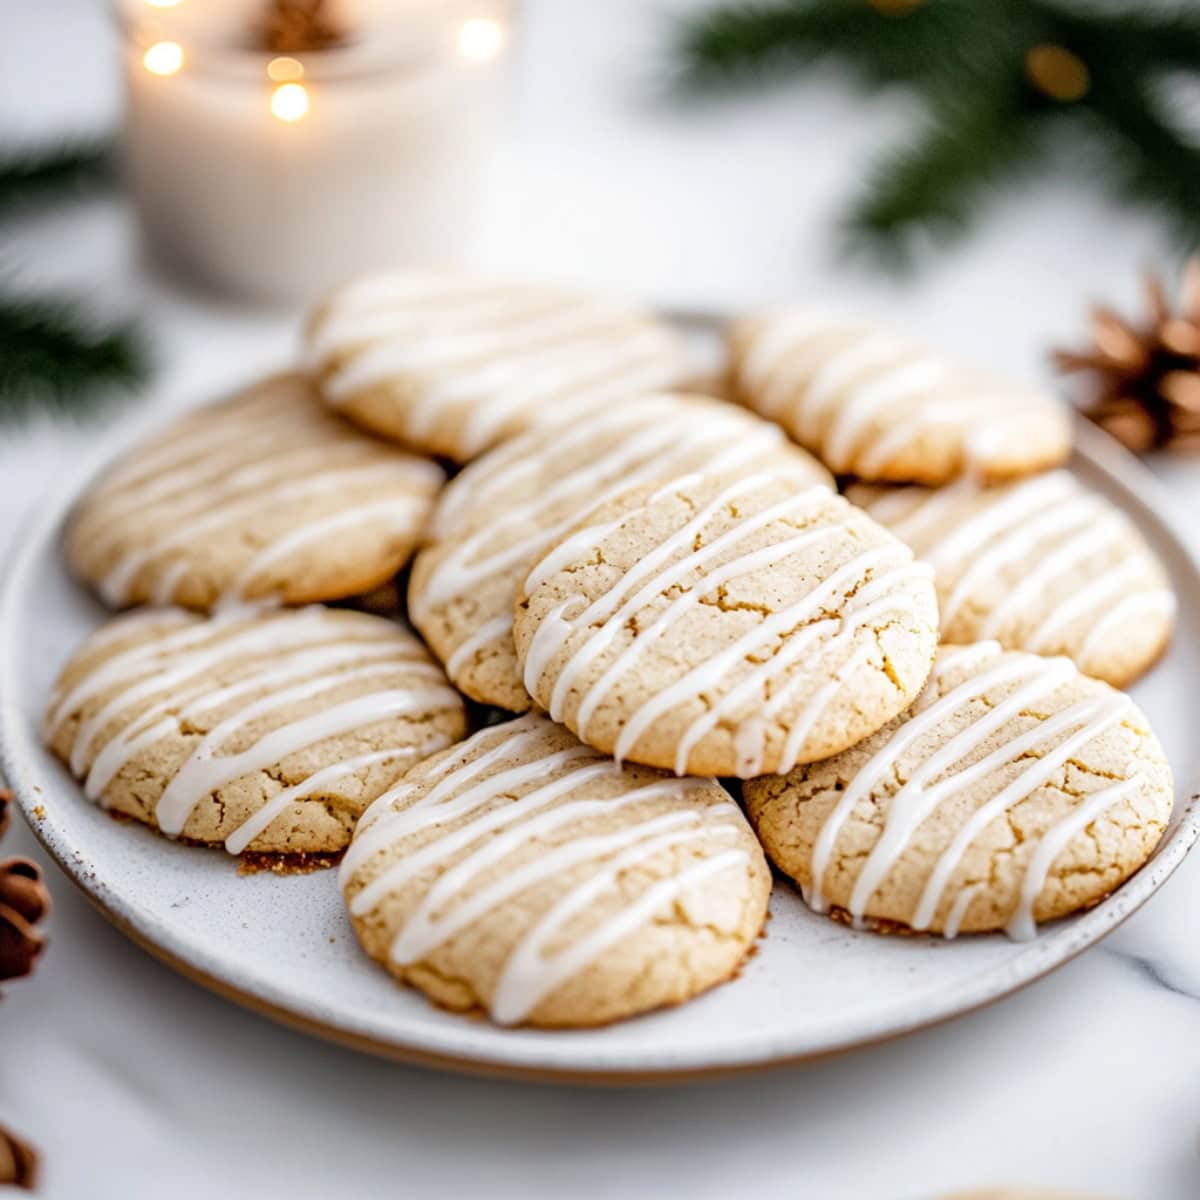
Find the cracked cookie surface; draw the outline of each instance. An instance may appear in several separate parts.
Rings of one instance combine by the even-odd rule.
[[[220,403],[189,412],[125,456],[87,490],[72,517],[65,542],[71,567],[112,607],[169,602],[204,611],[223,601],[273,599],[295,604],[348,597],[385,583],[407,562],[422,534],[445,475],[437,464],[371,438],[323,409],[303,377],[288,374],[271,377]]]
[[[115,813],[133,818],[172,837],[265,854],[333,853],[343,849],[362,810],[415,762],[463,737],[466,725],[463,702],[416,638],[390,621],[368,615],[314,607],[263,614],[229,613],[208,619],[176,609],[150,609],[115,619],[83,643],[62,671],[48,707],[44,730],[47,743],[84,784],[88,798]]]
[[[1144,717],[1128,697],[1083,674],[1068,660],[1003,650],[994,641],[962,647],[942,647],[929,683],[914,706],[861,744],[834,758],[745,785],[745,805],[756,831],[775,864],[799,883],[810,905],[821,911],[832,905],[858,920],[876,920],[945,934],[1004,929],[1016,939],[1032,938],[1036,923],[1065,915],[1101,900],[1145,862],[1165,829],[1172,807],[1173,783],[1165,755]]]
[[[957,363],[911,339],[876,327],[855,317],[821,309],[793,308],[747,318],[735,324],[730,333],[731,381],[738,399],[764,416],[776,421],[834,472],[879,482],[908,482],[938,485],[965,473],[989,481],[1017,478],[1064,462],[1070,453],[1070,424],[1066,408],[1049,395]]]
[[[561,1027],[598,1025],[690,998],[734,975],[764,923],[771,877],[761,850],[738,807],[715,780],[674,778],[645,768],[620,767],[538,713],[487,729],[415,767],[363,815],[339,873],[356,934],[367,953],[395,976],[451,1010],[485,1010],[497,1023]]]
[[[308,361],[327,405],[366,428],[423,451],[465,463],[495,443],[537,424],[635,400],[640,396],[681,383],[691,371],[681,339],[653,316],[551,286],[444,272],[406,272],[365,278],[337,291],[315,313],[306,335]]]
[[[626,760],[685,773],[752,777],[836,753],[872,733],[912,701],[924,683],[935,653],[937,613],[930,567],[914,563],[911,551],[861,511],[820,485],[806,489],[764,473],[741,476],[689,476],[657,488],[636,489],[597,509],[532,568],[516,610],[513,633],[526,687],[538,704],[589,744]]]
[[[910,545],[918,557],[935,567],[942,635],[948,643],[995,639],[1007,648],[1071,657],[1084,673],[1120,687],[1146,669],[1164,649],[1170,635],[1176,603],[1166,573],[1130,519],[1105,497],[1091,491],[1067,471],[1057,471],[1013,484],[988,488],[964,479],[939,490],[852,485],[846,495]]]
[[[532,431],[498,446],[463,470],[443,492],[435,511],[431,542],[416,556],[408,590],[411,618],[445,666],[453,682],[471,698],[515,712],[528,709],[531,701],[522,682],[511,633],[516,593],[535,562],[574,524],[592,510],[632,487],[670,479],[690,471],[771,471],[798,484],[832,483],[831,477],[810,455],[788,441],[777,427],[724,402],[700,396],[664,394],[640,398],[636,403]]]

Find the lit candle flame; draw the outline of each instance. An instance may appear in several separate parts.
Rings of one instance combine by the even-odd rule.
[[[460,52],[464,57],[479,61],[491,59],[498,54],[504,44],[504,31],[499,22],[490,18],[479,17],[466,20],[459,29],[458,38],[458,45]]]
[[[303,84],[288,81],[275,88],[271,97],[271,111],[279,120],[290,123],[300,120],[307,114],[309,107],[308,93]]]
[[[177,42],[166,41],[153,44],[146,51],[143,57],[143,63],[147,70],[156,75],[169,76],[176,74],[182,67],[184,60],[183,48]]]

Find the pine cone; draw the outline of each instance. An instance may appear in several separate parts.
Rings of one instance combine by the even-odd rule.
[[[38,1156],[33,1147],[0,1125],[0,1186],[13,1186],[32,1191],[37,1185]]]
[[[38,925],[50,910],[50,898],[39,867],[29,859],[10,858],[0,862],[0,980],[18,978],[30,974],[44,946],[45,938]]]
[[[1184,274],[1181,312],[1173,312],[1162,283],[1152,275],[1145,281],[1151,316],[1141,327],[1133,324],[1106,307],[1096,307],[1092,313],[1094,347],[1082,352],[1059,350],[1053,354],[1058,367],[1065,372],[1085,371],[1092,375],[1097,389],[1081,406],[1083,412],[1137,454],[1164,447],[1175,451],[1200,452],[1200,257],[1189,262]]]

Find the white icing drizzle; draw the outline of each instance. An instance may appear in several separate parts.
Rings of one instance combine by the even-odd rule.
[[[1086,671],[1097,653],[1116,630],[1127,627],[1131,623],[1141,618],[1157,616],[1170,618],[1176,610],[1177,602],[1174,593],[1168,588],[1157,588],[1127,598],[1107,611],[1094,626],[1076,653],[1082,669]]]
[[[1018,904],[1005,930],[1009,937],[1017,941],[1031,940],[1037,935],[1033,913],[1036,902],[1044,887],[1050,868],[1072,839],[1111,807],[1134,794],[1140,786],[1140,780],[1135,778],[1110,785],[1090,794],[1083,802],[1044,834],[1032,856],[1023,879]]]
[[[382,463],[367,467],[361,466],[309,476],[274,487],[269,498],[259,494],[242,497],[211,507],[201,515],[171,528],[171,532],[137,548],[131,548],[118,558],[99,584],[100,594],[109,605],[119,606],[130,603],[132,586],[140,572],[158,562],[171,551],[186,548],[199,537],[219,531],[240,521],[253,519],[267,508],[290,505],[323,494],[339,494],[350,488],[364,488],[406,483],[411,474],[403,464]],[[391,501],[392,507],[408,514],[419,500],[403,497]],[[288,539],[302,536],[308,527],[303,525],[283,535]],[[340,509],[332,516],[341,516],[351,510]],[[324,516],[317,520],[322,522],[333,518]]]
[[[815,448],[832,469],[873,475],[885,472],[892,458],[928,430],[948,426],[959,436],[965,465],[987,462],[1017,449],[1032,428],[1061,425],[1065,445],[1065,421],[1051,398],[979,374],[926,351],[919,342],[874,329],[856,319],[821,310],[791,309],[755,321],[736,368],[740,391],[753,408],[786,424],[801,443]]]
[[[256,553],[246,564],[219,601],[221,605],[240,603],[255,580],[267,570],[300,551],[344,531],[360,529],[373,524],[399,535],[414,535],[419,528],[428,508],[427,501],[419,497],[380,500],[335,512],[294,529]]]
[[[780,517],[797,514],[829,494],[824,487],[790,496],[723,534],[713,542],[671,564],[672,555],[690,544],[716,513],[739,496],[751,493],[770,478],[758,473],[727,486],[687,522],[630,568],[613,587],[600,595],[569,621],[564,618],[565,604],[547,615],[537,630],[526,657],[524,682],[531,695],[536,696],[545,667],[574,630],[601,622],[564,665],[552,693],[548,711],[555,720],[560,720],[567,695],[579,673],[611,643],[630,615],[745,536]],[[590,551],[621,525],[637,518],[648,506],[672,490],[681,490],[697,478],[691,475],[660,488],[641,507],[610,522],[580,530],[566,540],[532,569],[523,589],[527,595],[584,552]]]
[[[518,505],[504,504],[502,484],[511,488],[538,460],[548,438],[544,432],[525,436],[525,457],[514,462],[509,451],[496,469],[490,469],[489,455],[467,470],[446,495],[472,498],[475,511],[486,511],[490,497],[499,509],[495,523],[488,521],[445,556],[410,601],[415,620],[425,620],[432,609],[461,596],[473,595],[482,584],[515,569],[531,567],[539,555],[566,534],[570,527],[622,492],[672,476],[700,461],[713,474],[733,471],[766,457],[775,473],[810,484],[820,477],[819,469],[798,455],[794,461],[784,457],[782,431],[728,406],[724,409],[669,395],[649,397],[632,408],[593,414],[561,434],[557,426],[551,436],[555,457],[605,439],[609,446]],[[511,608],[515,595],[506,596],[505,616],[489,620],[452,651],[447,665],[451,678],[482,646],[503,639],[511,630]],[[506,528],[530,532],[509,544],[496,546],[498,522]],[[454,513],[443,520],[452,528],[456,519]]]
[[[459,644],[446,660],[445,666],[447,674],[454,680],[480,650],[502,639],[511,633],[513,618],[509,615],[504,615],[484,622]]]
[[[243,525],[253,534],[265,517],[291,510],[314,498],[334,497],[337,508],[324,499],[315,517],[278,531],[275,544],[259,547],[269,563],[330,533],[357,525],[349,510],[357,510],[364,524],[377,520],[383,528],[411,530],[425,512],[444,474],[438,466],[372,440],[323,412],[305,383],[283,376],[215,407],[184,418],[158,441],[117,466],[89,495],[72,524],[72,550],[84,567],[101,575],[97,587],[106,602],[121,607],[135,599],[134,585],[149,571],[148,590],[156,603],[169,603],[195,564],[191,547],[197,541]],[[134,538],[132,525],[144,511],[152,513],[151,523],[140,522]],[[396,504],[391,513],[380,507],[388,497]],[[261,568],[250,563],[244,570],[250,578]]]
[[[1129,710],[1127,697],[1117,696],[1084,699],[1041,723],[1027,734],[1006,744],[993,758],[1000,764],[1013,761],[1017,756],[1069,730],[1076,730],[1043,755],[971,815],[935,864],[916,908],[911,924],[914,929],[926,929],[936,915],[945,888],[966,850],[983,829],[996,817],[1006,812],[1045,783],[1081,749],[1106,729],[1117,723]]]
[[[942,936],[948,940],[952,940],[957,937],[963,920],[971,903],[983,888],[984,884],[980,882],[962,888],[956,896],[945,921]]]
[[[296,784],[284,788],[226,838],[225,847],[230,854],[240,855],[292,802],[319,794],[330,785],[373,765],[398,759],[417,759],[441,748],[445,741],[438,739],[417,747],[400,747],[365,753],[348,758],[319,770]]]
[[[1087,697],[1041,720],[965,766],[991,736],[1004,729],[1014,718],[1076,676],[1077,668],[1066,659],[1041,659],[1031,655],[1002,656],[996,643],[984,643],[961,650],[942,651],[931,684],[916,706],[845,788],[819,832],[812,851],[811,882],[804,898],[818,912],[826,909],[822,885],[838,837],[847,819],[873,788],[892,773],[904,752],[996,687],[1009,686],[1006,697],[985,707],[971,722],[920,760],[888,802],[883,829],[858,873],[847,908],[856,925],[861,925],[872,897],[896,865],[929,815],[964,789],[1033,755],[1032,760],[969,816],[934,863],[909,923],[917,931],[929,928],[939,912],[948,887],[966,852],[987,826],[1043,786],[1087,745],[1129,714],[1130,701],[1118,692]],[[1032,936],[1031,909],[1044,884],[1049,865],[1073,835],[1093,820],[1100,802],[1090,798],[1049,830],[1034,852],[1022,886],[1021,901],[1008,929],[1013,936]],[[985,881],[965,882],[953,899],[944,927],[946,937],[955,936],[970,903]],[[972,672],[943,696],[936,696],[936,682],[950,669]],[[1107,789],[1114,801],[1138,788],[1138,778]]]
[[[977,608],[996,589],[992,581],[1018,564],[1025,568],[1018,582],[989,604],[978,630],[981,638],[998,638],[1016,648],[1069,654],[1086,673],[1113,633],[1144,617],[1171,617],[1175,605],[1171,590],[1158,582],[1160,570],[1122,513],[1087,491],[1066,471],[1058,471],[1003,488],[980,491],[978,484],[964,479],[945,489],[906,488],[884,493],[869,492],[860,499],[869,513],[887,525],[953,585],[942,584],[941,629],[955,636],[953,623],[966,607]]]
[[[537,755],[535,748],[550,727],[543,716],[528,716],[512,724],[478,733],[432,769],[409,777],[376,802],[365,816],[339,871],[343,888],[378,853],[415,834],[438,833],[379,873],[350,900],[350,913],[360,917],[372,912],[388,895],[426,875],[433,876],[395,934],[388,955],[398,965],[412,965],[504,903],[537,886],[588,864],[595,869],[554,899],[512,949],[501,970],[489,1007],[498,1024],[519,1024],[551,992],[594,962],[603,952],[697,885],[748,861],[743,849],[719,850],[648,886],[639,896],[552,954],[546,950],[571,920],[613,889],[622,873],[678,846],[737,835],[736,810],[723,804],[698,805],[637,819],[631,810],[657,797],[685,797],[698,783],[693,780],[657,780],[604,799],[591,795],[589,784],[622,777],[621,767],[578,745]],[[500,873],[495,869],[531,844],[579,825],[580,833]],[[586,820],[630,811],[630,822],[605,833],[586,832]],[[409,799],[434,780],[436,786],[414,801]],[[494,878],[480,888],[477,883],[489,871]]]
[[[68,718],[97,696],[112,693],[76,730],[69,761],[77,775],[86,771],[85,793],[101,804],[105,789],[134,756],[207,713],[236,706],[202,737],[167,785],[155,806],[156,821],[166,835],[179,835],[199,802],[242,775],[269,768],[289,755],[325,740],[396,716],[460,707],[461,701],[416,641],[384,622],[312,607],[264,618],[241,613],[204,620],[192,618],[153,641],[135,645],[97,664],[54,704],[46,721],[47,737],[53,737]],[[385,760],[423,756],[444,746],[447,738],[436,734],[421,744],[371,751],[328,766],[275,794],[226,840],[233,854],[245,849],[294,801],[317,795],[334,781]],[[375,678],[386,684],[267,730],[237,753],[223,753],[226,745],[253,724],[291,706]],[[87,764],[98,741],[125,713],[152,700],[134,719],[110,734]],[[135,633],[146,621],[140,616],[119,621],[123,633]],[[107,631],[88,651],[112,642],[117,635]],[[212,674],[226,682],[204,686]]]
[[[686,364],[673,334],[649,318],[588,298],[527,284],[420,275],[407,278],[394,274],[335,296],[308,335],[308,353],[312,366],[322,374],[322,392],[332,405],[346,405],[357,395],[398,378],[420,381],[405,415],[412,438],[426,437],[447,410],[464,409],[465,421],[461,437],[464,455],[473,455],[496,439],[513,417],[536,419],[540,407],[557,408],[560,397],[576,410],[669,385],[683,376]]]
[[[840,533],[837,524],[820,525],[769,546],[719,561],[749,535],[775,521],[799,517],[829,495],[822,486],[794,494],[756,513],[741,516],[736,525],[699,549],[688,549],[713,516],[732,502],[762,486],[763,476],[752,476],[728,486],[627,571],[613,586],[572,615],[567,615],[575,600],[558,605],[542,619],[526,652],[524,680],[531,695],[539,698],[541,681],[551,662],[576,633],[585,632],[560,668],[546,708],[555,721],[563,717],[566,702],[583,673],[613,644],[629,620],[670,589],[682,588],[653,619],[640,621],[637,637],[625,645],[580,698],[573,725],[582,739],[600,704],[640,658],[704,597],[731,580],[766,568]],[[908,601],[898,585],[930,570],[912,563],[910,552],[898,544],[857,553],[798,601],[762,620],[744,635],[643,702],[623,724],[614,752],[618,762],[632,755],[639,741],[661,716],[701,695],[714,695],[735,665],[779,637],[785,638],[777,651],[721,694],[682,733],[674,766],[678,775],[686,774],[690,754],[700,740],[741,703],[765,692],[800,656],[822,657],[850,642],[856,629],[885,612],[907,607]],[[596,546],[618,525],[637,520],[642,508],[613,522],[579,531],[535,567],[526,583],[526,592]],[[843,667],[833,672],[833,687],[824,687],[802,708],[783,749],[787,770],[803,752],[807,738],[841,686]],[[763,739],[734,731],[739,761],[756,773],[762,761]],[[837,620],[814,620],[841,591],[855,592]],[[772,717],[795,695],[787,689],[781,701],[771,703]],[[649,502],[682,486],[678,481],[659,490]],[[704,570],[715,559],[720,565]]]

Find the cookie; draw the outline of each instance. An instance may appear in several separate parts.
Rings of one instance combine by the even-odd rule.
[[[441,495],[435,514],[433,540],[415,559],[408,592],[411,617],[457,686],[473,699],[513,711],[524,711],[531,703],[521,679],[511,633],[513,608],[519,586],[540,556],[590,510],[638,484],[664,481],[690,471],[774,471],[800,484],[833,483],[830,476],[809,454],[789,443],[778,428],[723,402],[695,396],[659,394],[624,407],[533,430],[494,449],[462,471]]]
[[[363,593],[387,581],[407,562],[421,536],[445,473],[434,463],[373,439],[326,411],[301,376],[290,374],[271,377],[220,403],[190,412],[122,459],[83,495],[67,530],[67,554],[72,567],[112,608],[153,602],[207,611],[222,601],[271,600],[295,605]]]
[[[365,812],[339,872],[353,926],[366,952],[399,979],[453,1010],[481,1009],[503,1025],[594,1026],[688,999],[734,975],[762,927],[771,884],[765,859],[739,809],[715,780],[679,780],[642,768],[621,768],[542,716],[532,714],[484,731],[415,767]]]
[[[262,614],[234,612],[206,619],[177,609],[147,609],[118,618],[87,640],[63,669],[44,720],[46,742],[85,785],[86,796],[106,809],[136,819],[171,837],[226,847],[231,853],[332,853],[345,848],[360,812],[415,762],[457,740],[466,732],[463,702],[414,636],[381,617],[316,607]]]
[[[445,273],[400,273],[363,279],[335,293],[315,315],[307,332],[307,357],[327,405],[370,430],[425,452],[466,462],[494,444],[535,424],[621,403],[681,382],[691,370],[681,340],[664,324],[644,314],[550,286]]]
[[[965,473],[989,481],[1016,478],[1062,463],[1070,453],[1070,425],[1066,410],[1050,396],[946,359],[914,340],[872,327],[869,322],[817,309],[792,309],[746,319],[733,327],[730,342],[733,382],[739,398],[752,409],[780,424],[833,471],[872,481],[909,482],[938,485]]]
[[[515,613],[514,638],[526,688],[537,703],[589,744],[627,760],[686,773],[751,777],[836,753],[871,734],[914,699],[935,656],[937,613],[931,570],[880,525],[823,486],[803,488],[765,472],[751,475],[688,476],[658,488],[639,488],[597,509],[532,569]]]
[[[1089,490],[1068,471],[1057,471],[1013,484],[986,489],[967,479],[937,490],[914,487],[893,490],[855,484],[846,494],[913,548],[918,557],[935,568],[943,640],[960,644],[993,638],[1008,648],[1071,657],[1084,673],[1117,685],[1128,683],[1156,659],[1169,640],[1176,602],[1164,570],[1129,518],[1104,497]]]
[[[810,906],[821,912],[834,905],[859,923],[870,919],[952,937],[961,931],[1004,930],[1021,941],[1034,936],[1035,925],[1093,905],[1145,863],[1164,831],[1172,806],[1173,785],[1167,758],[1143,716],[1127,696],[1081,674],[1070,660],[1002,650],[995,641],[942,649],[928,684],[914,707],[859,745],[826,761],[798,768],[786,777],[756,780],[744,786],[747,812],[772,861],[799,883]]]

